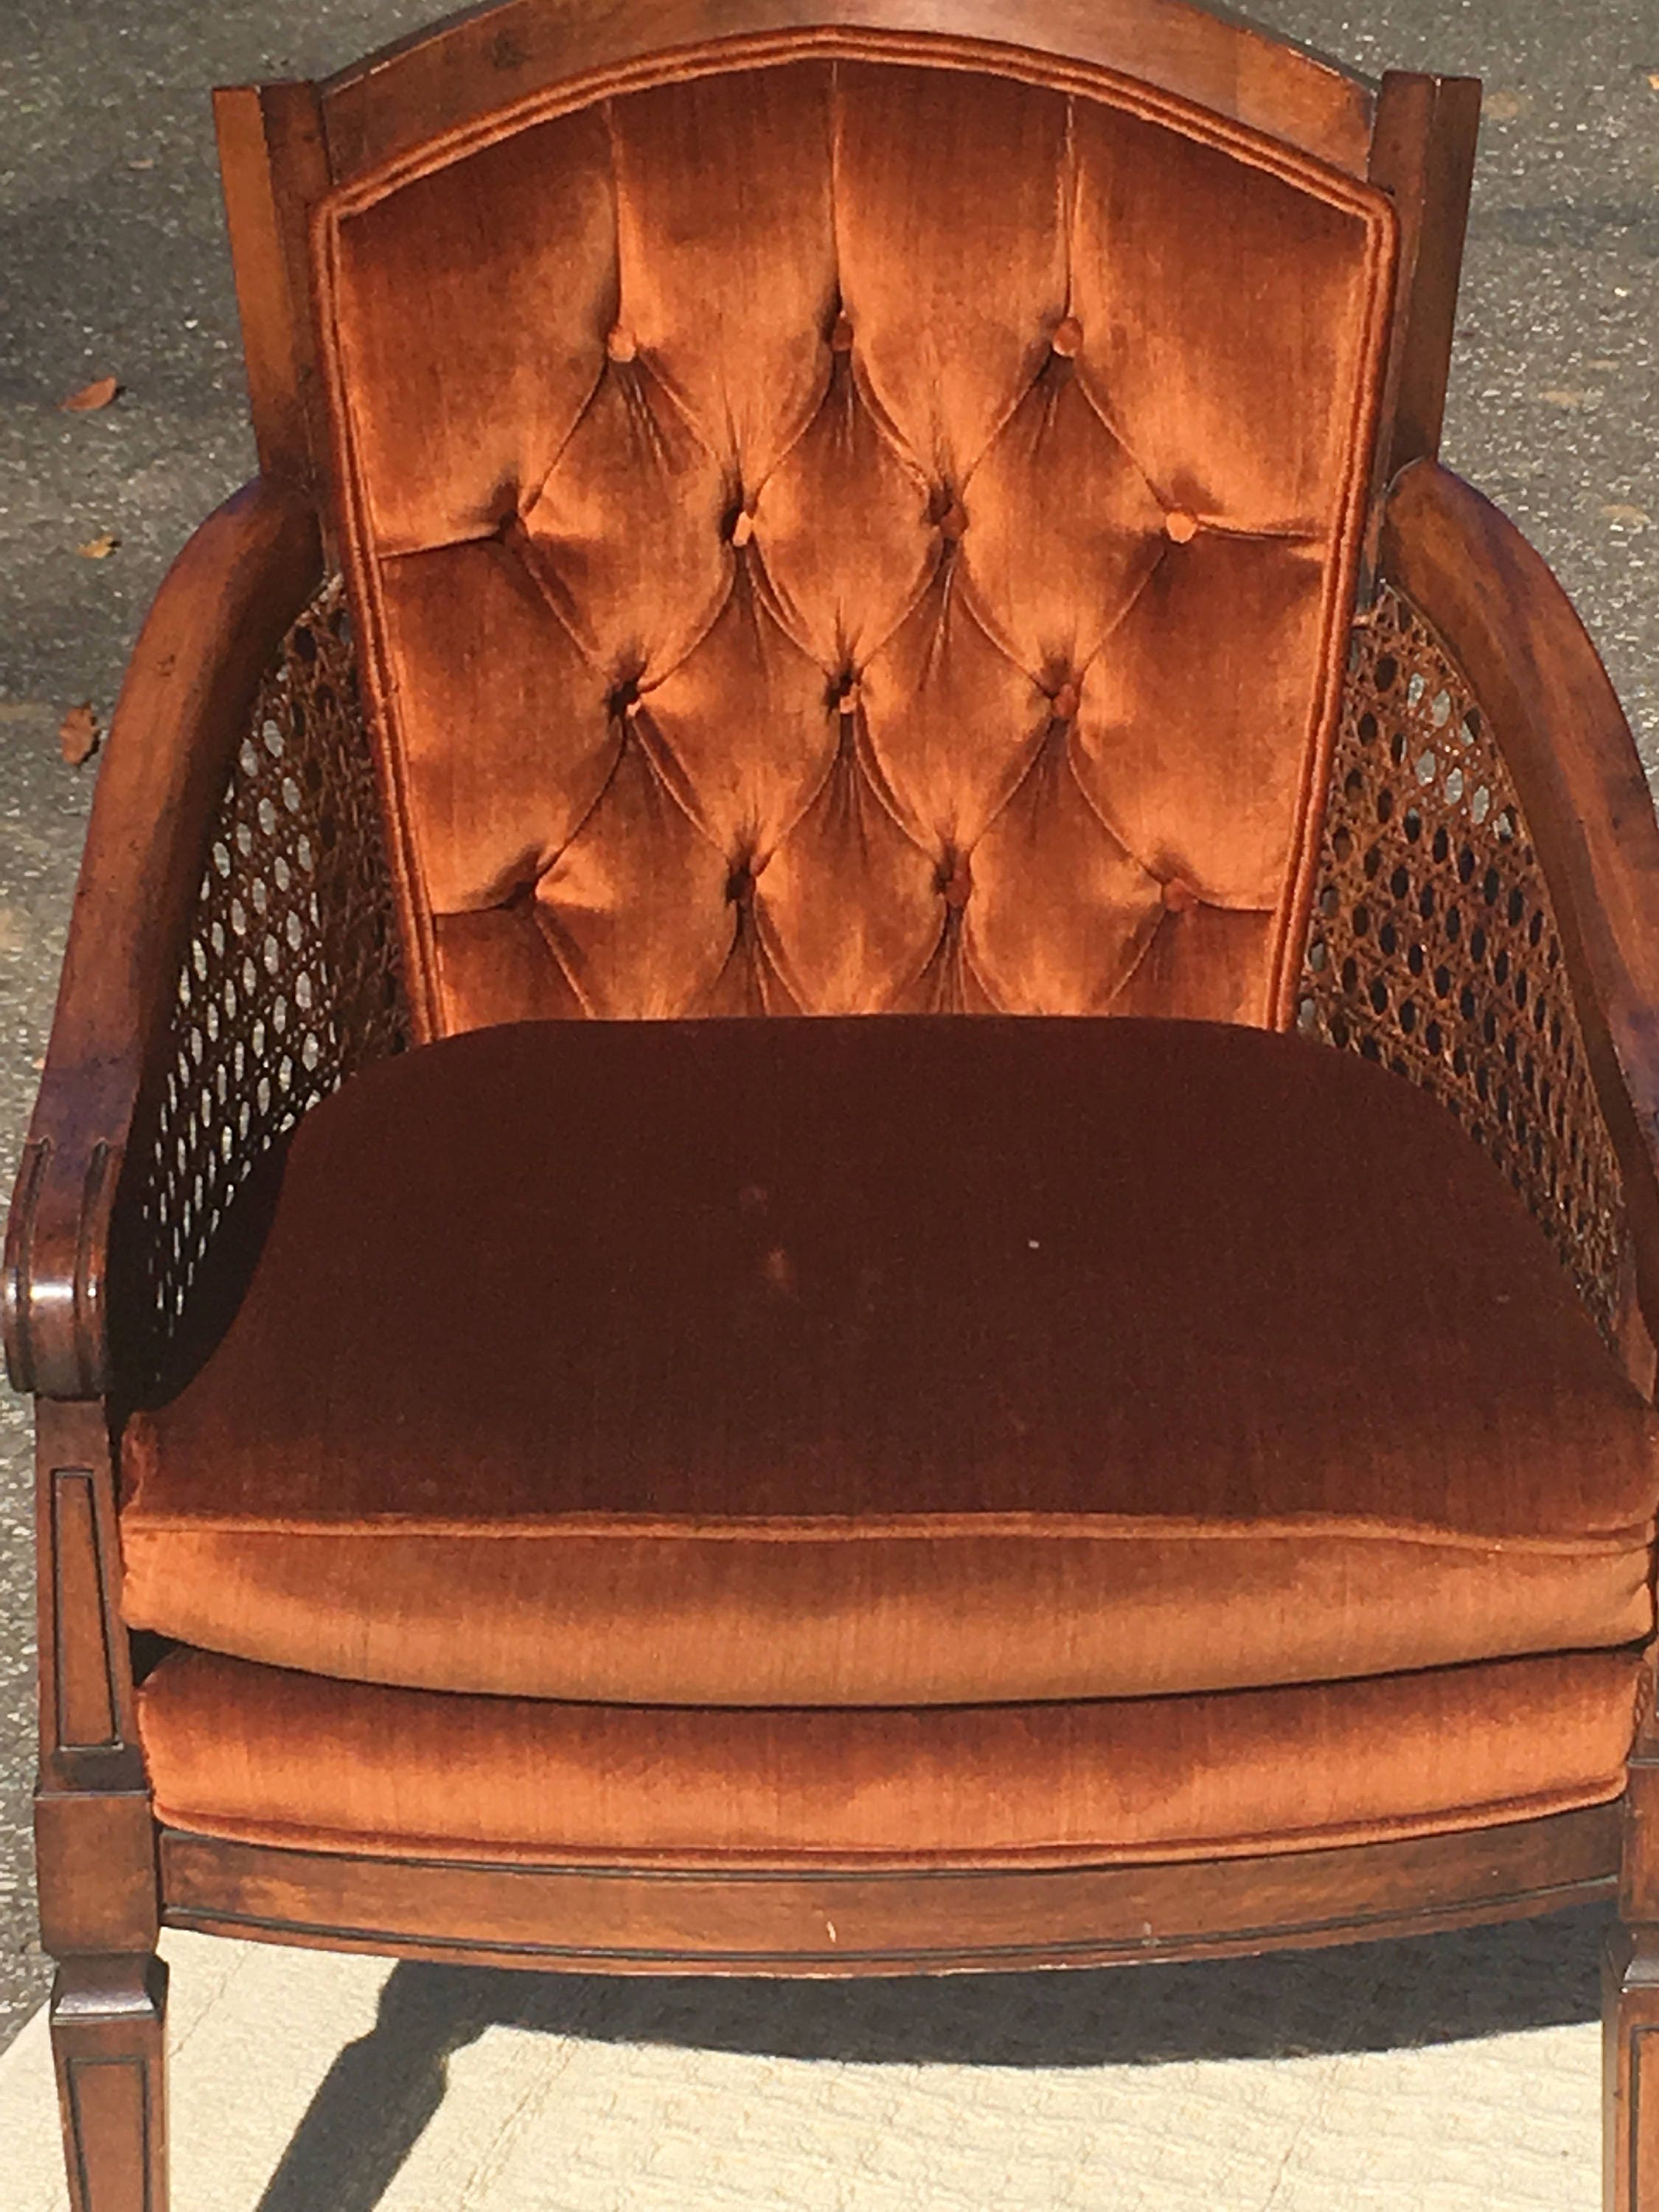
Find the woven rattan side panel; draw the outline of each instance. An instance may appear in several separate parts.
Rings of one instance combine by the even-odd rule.
[[[279,1137],[362,1064],[401,1048],[405,1028],[395,927],[371,760],[359,702],[350,625],[338,580],[327,583],[289,631],[234,757],[213,833],[178,983],[176,1008],[165,1061],[150,1083],[128,1159],[138,1176],[120,1211],[129,1303],[140,1318],[122,1362],[137,1388],[156,1372],[215,1231],[248,1172]]]
[[[1304,1031],[1387,1066],[1435,1094],[1497,1163],[1556,1247],[1603,1333],[1614,1327],[1626,1235],[1622,1182],[1590,1076],[1546,884],[1500,752],[1460,671],[1424,618],[1396,592],[1382,585],[1369,620],[1355,628],[1298,1018]]]

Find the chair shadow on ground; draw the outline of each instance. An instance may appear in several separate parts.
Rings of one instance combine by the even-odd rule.
[[[668,2044],[747,2054],[844,2062],[964,2064],[1026,2069],[1263,2059],[1414,2047],[1596,2019],[1605,1910],[1592,1907],[1498,1928],[1255,1959],[1113,1969],[833,1982],[546,1974],[402,1962],[387,1977],[374,2028],[341,2051],[319,2088],[261,2199],[257,2212],[372,2212],[443,2100],[450,2057],[494,2027],[619,2044]]]

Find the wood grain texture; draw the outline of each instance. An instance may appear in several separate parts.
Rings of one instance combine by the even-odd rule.
[[[994,69],[999,50],[1017,47],[1113,70],[1165,89],[1285,140],[1356,175],[1364,175],[1371,127],[1372,89],[1367,81],[1231,16],[1179,0],[636,0],[598,10],[573,0],[503,0],[469,11],[374,54],[320,88],[329,147],[337,179],[356,179],[430,139],[568,82],[606,78],[644,59],[728,40],[804,54],[832,54],[849,33],[889,33],[949,40],[964,58]]]
[[[1649,1661],[1650,1675],[1637,1744],[1628,1769],[1625,1830],[1621,1856],[1620,1913],[1626,1923],[1659,1924],[1659,1745],[1655,1742],[1652,1712],[1651,1655]]]
[[[132,1759],[125,1790],[112,1771],[58,1780],[38,1790],[33,1805],[41,1945],[51,1956],[62,1960],[100,1953],[149,1951],[159,1930],[155,1830],[141,1765]]]
[[[1379,483],[1385,486],[1413,459],[1437,457],[1449,374],[1481,98],[1480,80],[1389,71],[1382,82],[1370,161],[1370,177],[1394,198],[1401,228],[1398,301],[1383,419],[1390,427],[1379,451]]]
[[[605,1971],[842,1975],[1119,1963],[1336,1942],[1527,1915],[1609,1893],[1616,1869],[1620,1817],[1617,1804],[1450,1836],[1204,1863],[969,1874],[729,1875],[501,1867],[366,1858],[229,1843],[164,1829],[161,1849],[166,1923],[248,1937],[434,1958]]]
[[[1387,491],[1401,469],[1415,459],[1437,459],[1449,371],[1481,96],[1480,80],[1392,71],[1385,73],[1378,94],[1368,169],[1370,179],[1389,194],[1401,227],[1393,322],[1374,459],[1372,496],[1362,565],[1361,604],[1372,596]]]
[[[222,175],[254,434],[262,476],[314,490],[322,446],[317,410],[315,344],[309,306],[307,216],[331,182],[318,90],[308,82],[222,88],[213,95]]]
[[[48,2018],[58,2087],[72,2212],[167,2212],[165,2070],[167,1967],[155,1957],[121,1955],[79,1960],[60,1969],[54,1985]]]
[[[139,1086],[171,1015],[183,935],[202,872],[207,830],[252,701],[279,639],[318,581],[321,554],[312,509],[293,492],[257,479],[203,524],[170,569],[142,630],[115,712],[81,867],[47,1058],[7,1234],[4,1289],[6,1353],[15,1387],[63,1399],[94,1397],[108,1386],[107,1245],[120,1165]]]
[[[56,1675],[56,1741],[70,1750],[112,1748],[118,1739],[111,1654],[107,1640],[76,1642],[72,1631],[76,1621],[105,1620],[110,1612],[113,1562],[106,1540],[107,1521],[101,1522],[92,1469],[69,1466],[50,1470],[47,1508],[58,1592],[57,1649],[53,1656]]]
[[[42,1401],[37,1407],[37,1497],[40,1750],[34,1812],[40,1917],[45,1946],[53,1956],[149,1950],[159,1924],[155,1838],[149,1797],[137,1736],[129,1639],[118,1612],[118,1550],[111,1456],[103,1408],[100,1404]]]
[[[41,1769],[49,1783],[98,1776],[106,1786],[131,1787],[137,1741],[131,1672],[118,1608],[119,1559],[111,1450],[103,1408],[96,1403],[43,1401],[37,1408],[37,1559],[39,1584]]]

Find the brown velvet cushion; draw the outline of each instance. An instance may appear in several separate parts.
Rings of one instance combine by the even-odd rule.
[[[1647,1632],[1655,1421],[1605,1349],[1543,1237],[1491,1164],[1435,1102],[1390,1073],[1291,1036],[1177,1021],[890,1018],[762,1023],[524,1024],[472,1033],[373,1068],[310,1115],[247,1196],[234,1250],[275,1211],[249,1289],[216,1350],[173,1400],[132,1419],[122,1447],[127,1619],[214,1650],[330,1674],[441,1688],[648,1703],[905,1705],[1118,1695],[1310,1680],[1630,1641]],[[209,1281],[199,1325],[234,1302]]]
[[[323,349],[348,496],[348,560],[402,836],[423,1015],[439,1030],[539,1015],[920,1010],[1157,1012],[1268,1020],[1341,665],[1391,277],[1394,218],[1383,195],[1302,155],[1145,88],[850,59],[800,61],[651,87],[542,121],[521,112],[334,197],[323,216]]]
[[[820,1858],[959,1865],[1206,1857],[1379,1840],[1547,1814],[1619,1796],[1632,1734],[1641,1661],[1628,1651],[1512,1661],[1349,1683],[1148,1699],[878,1711],[717,1711],[566,1705],[350,1685],[180,1650],[167,1659],[140,1692],[140,1731],[160,1820],[172,1827],[274,1844],[478,1859],[796,1863]]]

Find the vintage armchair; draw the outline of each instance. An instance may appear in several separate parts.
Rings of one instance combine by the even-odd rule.
[[[631,0],[615,7],[502,0],[333,78],[222,92],[217,115],[260,471],[185,547],[140,636],[100,777],[49,1054],[9,1223],[10,1371],[40,1401],[40,1895],[76,2212],[163,2212],[163,1924],[400,1955],[623,1972],[865,1974],[1139,1960],[1443,1928],[1618,1894],[1607,2008],[1609,2205],[1659,2212],[1659,1883],[1650,1638],[1659,1279],[1659,831],[1624,717],[1565,597],[1504,518],[1436,460],[1479,100],[1473,82],[1393,74],[1377,86],[1182,0]]]

